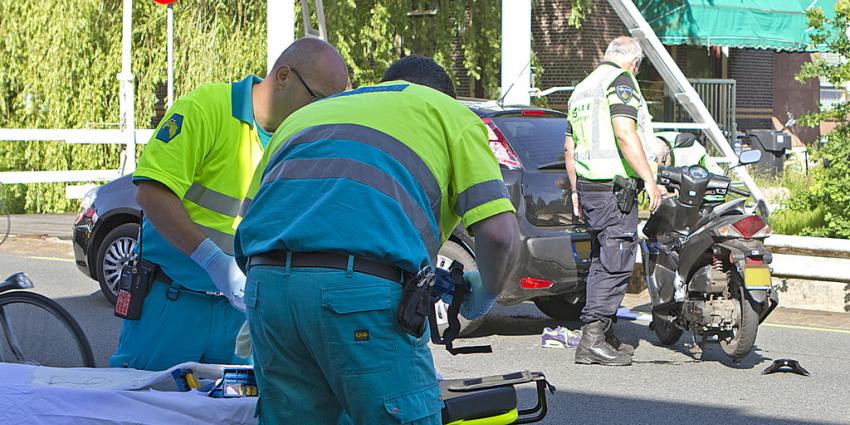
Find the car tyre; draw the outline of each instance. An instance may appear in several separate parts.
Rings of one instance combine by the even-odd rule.
[[[476,261],[469,252],[459,244],[453,241],[446,241],[441,248],[438,254],[436,266],[446,269],[455,261],[458,261],[464,265],[464,272],[478,270]],[[475,320],[469,320],[458,314],[458,316],[461,328],[458,335],[460,337],[465,337],[470,335],[482,325],[486,317],[482,317]],[[448,305],[441,300],[436,303],[438,328],[441,333],[448,327],[448,323],[444,319],[448,309]]]
[[[97,279],[104,296],[111,304],[115,304],[117,293],[117,286],[122,267],[131,261],[135,261],[136,257],[134,251],[139,231],[139,225],[135,223],[125,223],[113,229],[105,236],[98,249],[96,257],[97,271]]]
[[[579,320],[582,311],[585,305],[584,300],[577,303],[570,302],[563,296],[545,296],[536,298],[533,300],[538,309],[550,318],[561,321],[574,321]]]

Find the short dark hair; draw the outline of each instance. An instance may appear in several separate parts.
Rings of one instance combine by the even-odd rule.
[[[401,80],[429,87],[439,91],[453,98],[457,97],[454,85],[450,77],[443,67],[436,62],[432,58],[418,55],[410,55],[402,58],[393,63],[387,70],[383,76],[382,82],[388,81]]]

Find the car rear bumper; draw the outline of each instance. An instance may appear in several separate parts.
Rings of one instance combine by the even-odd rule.
[[[88,263],[88,258],[87,254],[90,242],[93,232],[94,225],[91,217],[80,216],[75,222],[72,232],[72,243],[76,266],[83,274],[93,279],[97,279],[93,275]]]
[[[589,235],[585,233],[579,233],[544,231],[532,237],[526,237],[523,241],[520,256],[520,267],[516,275],[518,281],[501,295],[498,303],[508,305],[543,296],[578,294],[583,300],[586,280],[590,262]],[[520,280],[527,277],[542,279],[552,282],[551,286],[544,288],[530,289],[521,287]]]

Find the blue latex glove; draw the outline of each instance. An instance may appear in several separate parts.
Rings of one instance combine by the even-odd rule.
[[[490,292],[484,288],[478,270],[464,273],[464,281],[469,285],[470,291],[465,297],[460,309],[460,314],[468,320],[474,320],[484,316],[488,313],[495,303],[498,295]]]
[[[445,304],[450,305],[453,299],[452,292],[454,290],[454,286],[451,280],[450,273],[449,271],[438,267],[435,268],[436,280],[432,293],[440,298]]]
[[[201,242],[201,243],[191,255],[190,258],[206,271],[215,285],[227,298],[233,306],[243,312],[245,312],[246,308],[244,300],[244,292],[246,281],[246,277],[239,268],[234,258],[226,254],[213,242],[208,238]]]

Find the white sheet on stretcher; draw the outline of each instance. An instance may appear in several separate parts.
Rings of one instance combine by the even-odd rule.
[[[75,424],[95,425],[132,424],[156,425],[165,424],[256,424],[253,416],[256,398],[240,398],[222,399],[210,398],[200,391],[175,392],[170,370],[161,372],[140,371],[133,369],[54,368],[4,363],[0,363],[0,424],[8,425]],[[221,376],[221,365],[188,363],[176,366],[192,369],[197,378],[217,378]]]

